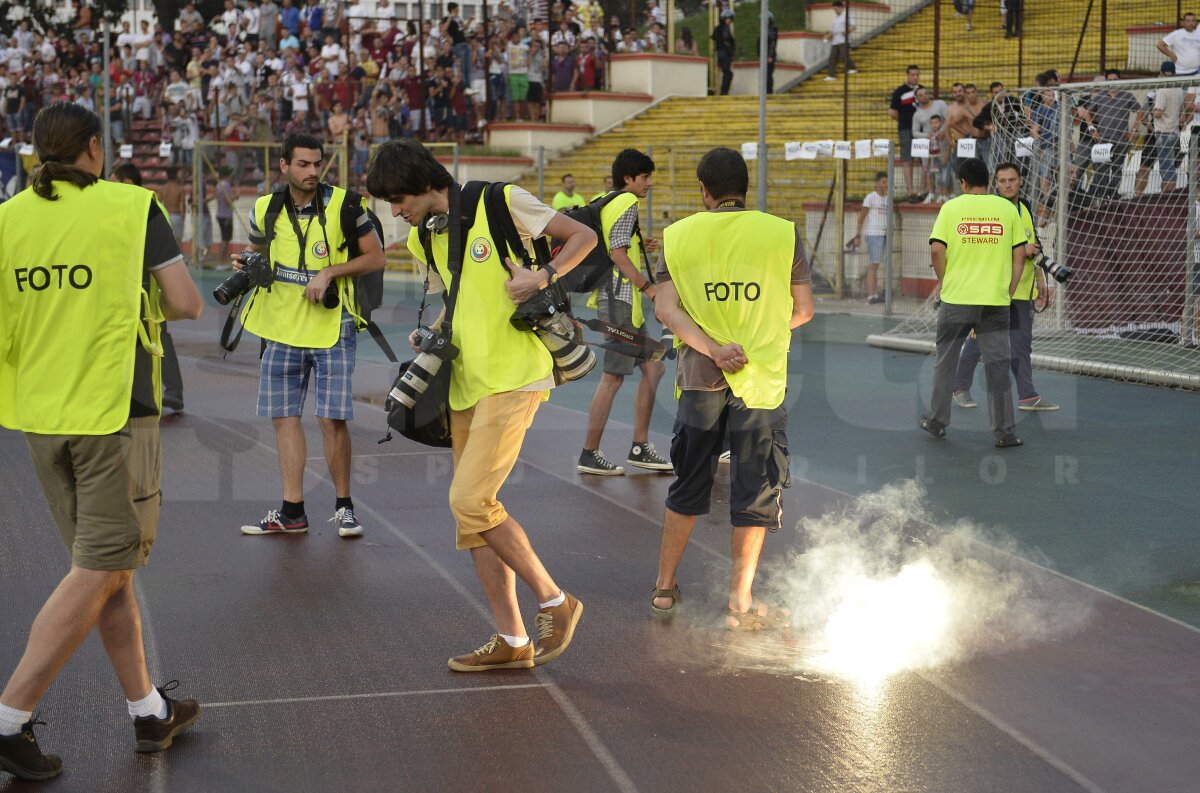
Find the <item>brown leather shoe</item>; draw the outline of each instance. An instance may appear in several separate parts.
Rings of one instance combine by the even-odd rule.
[[[534,659],[534,665],[542,665],[555,659],[567,648],[571,641],[577,624],[583,612],[582,603],[568,593],[564,592],[565,598],[564,602],[558,606],[540,609],[534,621],[539,633]]]
[[[530,642],[519,648],[512,648],[499,634],[495,634],[483,646],[472,652],[449,659],[447,664],[451,670],[461,672],[478,672],[496,669],[523,669],[532,668],[535,664],[533,643]]]

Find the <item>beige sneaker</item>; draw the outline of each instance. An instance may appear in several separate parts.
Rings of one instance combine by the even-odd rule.
[[[472,652],[449,659],[447,664],[451,670],[459,672],[478,672],[496,669],[525,669],[534,667],[534,644],[530,642],[519,648],[512,648],[499,634],[494,634],[486,644]]]
[[[535,624],[538,630],[537,646],[534,655],[534,665],[542,665],[555,659],[567,648],[571,641],[577,624],[583,612],[582,603],[568,593],[564,592],[565,598],[564,602],[558,606],[541,609],[535,618]]]

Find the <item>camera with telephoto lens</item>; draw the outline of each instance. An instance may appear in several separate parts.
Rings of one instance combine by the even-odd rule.
[[[411,410],[420,396],[426,391],[443,364],[456,358],[459,352],[443,332],[420,326],[415,333],[415,343],[420,352],[390,392],[388,396]]]
[[[576,327],[569,314],[569,303],[558,294],[559,290],[552,287],[540,291],[533,297],[519,305],[510,322],[516,329],[533,331],[553,357],[555,378],[559,383],[577,380],[587,375],[596,365],[596,353],[575,341]]]
[[[1068,267],[1057,262],[1049,258],[1043,253],[1039,253],[1034,260],[1035,264],[1043,270],[1048,276],[1052,277],[1059,283],[1064,283],[1071,277],[1072,272]]]
[[[273,280],[273,269],[267,257],[260,253],[252,251],[248,251],[241,254],[238,259],[242,266],[216,287],[213,292],[214,299],[221,305],[225,305],[248,292],[254,287],[269,288]]]

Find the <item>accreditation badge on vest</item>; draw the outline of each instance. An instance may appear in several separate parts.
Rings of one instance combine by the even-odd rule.
[[[471,242],[469,249],[470,255],[472,260],[477,263],[481,263],[485,262],[490,258],[492,250],[492,244],[486,237],[478,237]]]
[[[315,241],[311,248],[312,255],[317,259],[327,259],[329,255],[329,248],[323,240]]]

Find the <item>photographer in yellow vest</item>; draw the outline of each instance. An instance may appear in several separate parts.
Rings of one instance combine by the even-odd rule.
[[[785,397],[791,331],[812,319],[814,308],[810,269],[795,223],[744,206],[750,177],[740,153],[722,146],[706,153],[696,168],[706,210],[666,227],[658,273],[657,318],[674,332],[679,350],[676,378],[679,405],[671,451],[676,478],[668,491],[658,574],[651,605],[657,616],[671,616],[682,597],[676,575],[698,515],[708,514],[714,474],[727,436],[731,454],[730,503],[733,565],[725,623],[730,630],[756,630],[786,626],[787,611],[753,599],[752,586],[766,532],[782,526],[781,491],[789,482]]]
[[[588,305],[596,309],[599,319],[634,330],[644,325],[642,294],[653,301],[656,291],[647,255],[657,253],[660,242],[652,238],[643,240],[639,226],[640,201],[646,198],[653,185],[654,162],[647,154],[631,148],[617,153],[612,166],[612,177],[620,192],[603,207],[600,216],[605,245],[613,263],[613,272],[592,295]],[[603,373],[590,404],[585,439],[576,467],[579,472],[604,476],[624,475],[624,467],[609,461],[600,450],[600,444],[614,400],[626,377],[639,368],[642,376],[635,396],[633,438],[625,464],[647,470],[669,472],[672,468],[647,439],[658,385],[665,371],[663,361],[628,355],[606,348],[603,359]]]
[[[353,419],[353,380],[358,322],[352,277],[383,268],[387,260],[364,207],[356,207],[353,228],[343,228],[345,190],[320,182],[324,158],[323,142],[309,134],[292,134],[284,140],[279,166],[286,188],[279,213],[271,217],[272,195],[259,196],[250,215],[249,250],[265,255],[271,268],[271,286],[253,290],[242,314],[243,326],[266,341],[260,368],[257,415],[273,420],[283,487],[283,503],[257,523],[241,526],[241,532],[250,535],[306,533],[309,525],[305,510],[303,482],[307,446],[301,418],[310,378],[315,381],[317,421],[321,429],[326,460],[336,495],[333,519],[340,537],[362,537],[363,527],[354,512],[350,491],[351,443],[348,421]],[[361,254],[351,260],[345,241],[348,235],[356,235]]]
[[[99,117],[79,104],[58,101],[39,111],[31,135],[40,166],[33,174],[30,188],[0,206],[0,426],[23,431],[52,515],[71,556],[71,567],[33,622],[24,654],[0,696],[0,769],[27,780],[47,779],[61,773],[61,759],[41,752],[33,732],[35,706],[94,626],[97,630],[127,700],[138,752],[161,751],[198,719],[199,707],[194,700],[174,700],[150,683],[133,577],[146,562],[155,539],[161,496],[159,324],[165,319],[197,319],[203,306],[167,220],[152,193],[140,187],[101,180],[105,161]]]
[[[454,473],[448,498],[456,526],[456,549],[469,551],[495,621],[496,633],[477,650],[449,659],[449,668],[460,673],[531,667],[552,661],[568,647],[584,606],[558,586],[533,549],[524,529],[497,498],[514,466],[537,409],[554,385],[552,356],[533,331],[516,329],[511,321],[518,305],[530,300],[578,264],[597,243],[596,234],[586,226],[556,211],[513,184],[504,187],[504,202],[522,244],[543,236],[564,240],[558,254],[545,267],[532,271],[499,257],[504,230],[492,228],[485,205],[487,191],[480,194],[470,227],[465,220],[469,207],[463,206],[457,219],[450,217],[451,203],[465,192],[426,148],[409,138],[385,143],[372,156],[366,181],[370,194],[391,204],[392,212],[413,226],[407,245],[429,277],[429,293],[454,294],[455,310],[449,342],[457,352],[450,362],[449,404]],[[515,589],[519,577],[538,598],[537,640],[529,640]],[[462,262],[448,265],[451,233],[461,235]],[[442,334],[445,311],[427,330]],[[420,236],[428,231],[429,257]]]

